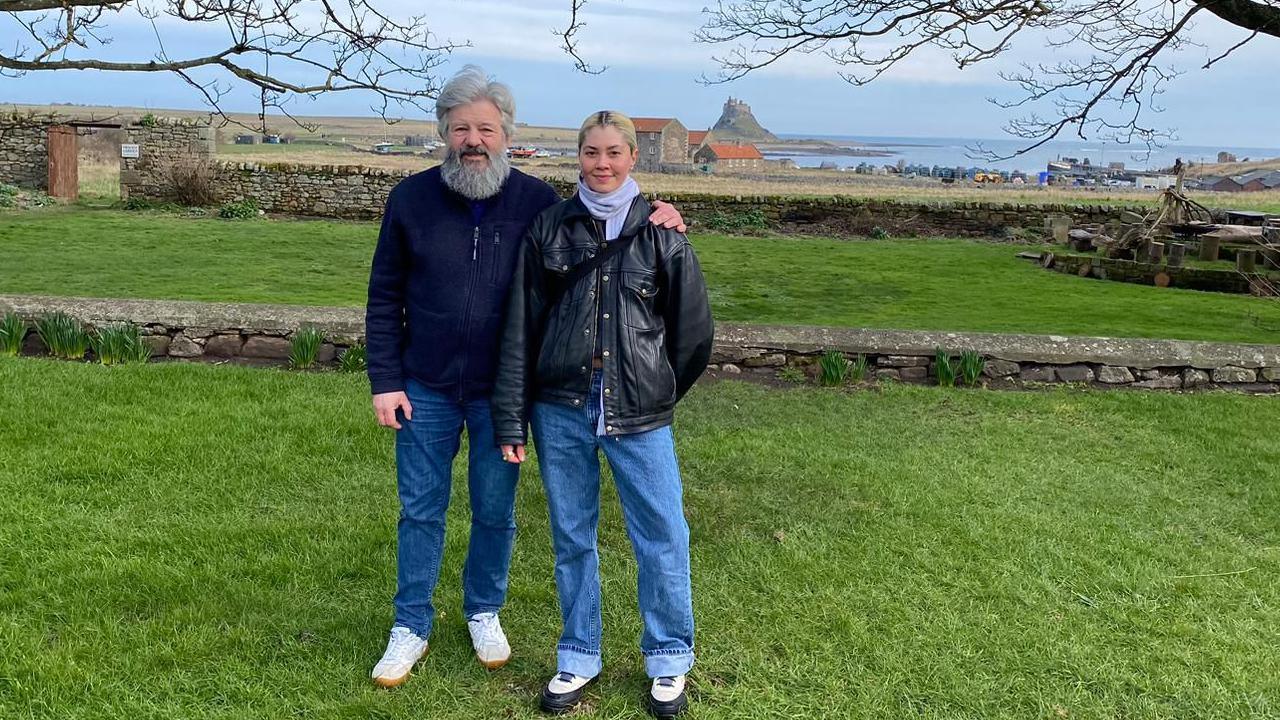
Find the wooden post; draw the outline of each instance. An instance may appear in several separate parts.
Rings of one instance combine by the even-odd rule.
[[[1153,241],[1148,241],[1147,258],[1146,262],[1154,264],[1159,264],[1163,258],[1164,243]]]
[[[78,197],[77,138],[75,127],[58,125],[49,127],[47,140],[48,194],[53,197],[74,200]]]
[[[1185,257],[1186,245],[1182,243],[1171,243],[1169,247],[1168,267],[1182,267]]]
[[[1250,250],[1239,250],[1236,255],[1237,267],[1237,271],[1243,273],[1252,273],[1256,272],[1256,250],[1248,249]]]
[[[1219,259],[1220,245],[1220,238],[1204,235],[1199,238],[1200,245],[1198,258],[1202,261],[1216,261]]]

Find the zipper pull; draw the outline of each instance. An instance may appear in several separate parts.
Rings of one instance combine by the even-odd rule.
[[[476,226],[473,232],[473,254],[472,259],[473,261],[477,260],[478,256],[478,242],[480,230],[479,226]]]

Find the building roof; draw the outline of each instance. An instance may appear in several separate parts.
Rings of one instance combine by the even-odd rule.
[[[688,144],[693,145],[701,145],[710,131],[706,130],[701,130],[699,131],[688,131]]]
[[[661,133],[665,127],[674,121],[674,118],[661,118],[635,117],[631,119],[637,133]]]
[[[755,145],[751,144],[735,145],[737,144],[719,144],[713,143],[706,146],[715,156],[719,160],[736,159],[763,159],[763,156]]]
[[[1260,180],[1265,187],[1274,187],[1280,180],[1280,171],[1270,170],[1257,170],[1234,178],[1239,184],[1244,185],[1256,180]]]

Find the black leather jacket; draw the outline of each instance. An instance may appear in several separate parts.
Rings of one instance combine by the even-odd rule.
[[[652,430],[671,423],[674,407],[705,369],[712,350],[713,326],[705,281],[693,250],[685,235],[649,223],[650,205],[640,196],[633,202],[620,236],[638,233],[628,247],[571,287],[554,307],[547,308],[548,299],[561,289],[570,270],[604,248],[604,222],[595,220],[576,196],[542,212],[528,228],[511,286],[491,403],[497,444],[523,444],[532,401],[552,402],[579,408],[599,398],[588,398],[593,356],[602,360],[606,435],[624,435]]]

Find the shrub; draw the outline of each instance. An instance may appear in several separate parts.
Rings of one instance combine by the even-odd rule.
[[[168,173],[174,198],[183,206],[204,206],[213,205],[216,201],[214,168],[209,164],[200,160],[188,159],[174,162]],[[255,205],[254,215],[257,209]]]
[[[355,373],[365,372],[367,368],[367,349],[365,345],[361,344],[349,348],[343,352],[339,358],[338,364],[340,371]]]
[[[145,127],[156,127],[158,124],[158,119],[152,112],[148,112],[139,118],[138,125]]]
[[[0,183],[0,207],[14,207],[17,203],[17,198],[19,190],[16,186],[2,183]]]
[[[15,313],[10,312],[5,314],[0,320],[0,356],[14,357],[19,354],[27,329],[27,324]]]
[[[709,214],[704,218],[703,223],[707,229],[714,231],[733,233],[748,231],[759,232],[768,229],[768,221],[762,210],[756,208],[752,208],[737,212],[729,213],[717,210]]]
[[[315,328],[308,327],[301,329],[294,334],[290,355],[290,366],[296,369],[306,369],[312,367],[316,362],[320,347],[324,340],[323,333]]]
[[[869,368],[869,362],[864,354],[859,353],[856,360],[853,364],[851,370],[851,380],[854,382],[861,382],[866,378]]]
[[[848,381],[852,373],[853,364],[842,352],[835,350],[829,350],[823,354],[819,361],[820,371],[819,379],[823,385],[832,386],[842,385]]]
[[[219,211],[219,217],[226,219],[245,219],[255,217],[259,214],[260,209],[257,201],[253,198],[246,198],[241,200],[229,202],[223,205]]]
[[[61,312],[56,312],[41,317],[36,323],[37,332],[46,347],[54,357],[77,360],[82,359],[90,344],[90,338],[79,321]]]
[[[965,350],[960,357],[960,374],[965,384],[972,387],[977,385],[985,366],[985,361],[979,353],[973,350]]]
[[[789,365],[779,370],[778,375],[779,379],[788,382],[798,384],[804,383],[807,378],[802,368],[794,365]]]
[[[135,362],[144,363],[150,360],[151,348],[144,342],[137,326],[125,324],[107,326],[97,329],[92,338],[92,347],[100,363],[110,365]]]
[[[940,386],[949,387],[954,387],[957,375],[955,366],[953,365],[951,357],[943,349],[937,348],[935,354],[935,364],[937,381]]]
[[[879,240],[888,239],[890,236],[889,232],[880,226],[873,226],[869,232],[871,238]]]

